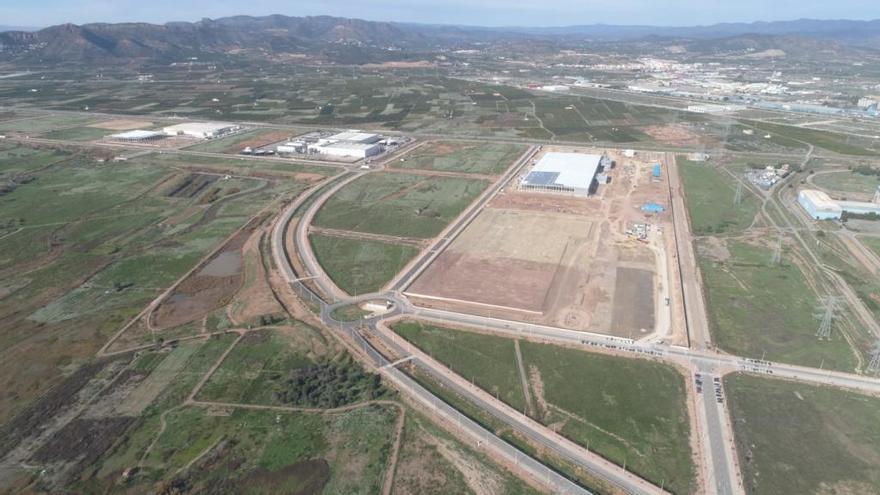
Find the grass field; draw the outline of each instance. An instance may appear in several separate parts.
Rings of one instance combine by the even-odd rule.
[[[790,495],[835,493],[842,494],[860,494],[877,493],[880,479],[880,400],[850,392],[826,387],[818,387],[745,375],[732,375],[724,379],[729,401],[737,448],[747,493]]]
[[[4,143],[0,145],[0,178],[12,176],[23,173],[31,172],[63,159],[71,156],[70,152],[49,148],[34,148],[21,146],[16,143]]]
[[[730,257],[723,259],[702,254],[700,264],[704,282],[711,328],[717,345],[722,349],[737,355],[816,367],[822,367],[852,372],[856,365],[855,357],[848,344],[839,331],[833,333],[831,341],[819,341],[815,336],[819,321],[814,318],[817,296],[807,284],[799,268],[788,262],[772,266],[770,249],[738,241],[728,241],[726,247]],[[698,251],[707,252],[705,243],[698,243]]]
[[[68,158],[62,166],[40,168],[66,155],[58,151],[7,148],[0,153],[0,161],[7,158],[17,170],[29,171],[29,180],[20,182],[0,197],[0,295],[0,357],[6,377],[3,383],[9,393],[0,398],[0,421],[17,411],[56,382],[66,369],[75,369],[142,308],[220,242],[269,203],[281,197],[294,197],[306,184],[290,179],[265,188],[266,181],[234,178],[217,182],[187,196],[173,196],[174,184],[184,180],[188,173],[157,162],[100,163],[84,152]],[[152,340],[149,334],[137,334],[141,344]]]
[[[310,236],[310,241],[318,261],[336,285],[348,293],[353,295],[379,291],[387,283],[413,258],[418,254],[418,250],[412,246],[326,236],[314,234]]]
[[[467,379],[473,379],[475,384],[488,391],[497,395],[508,404],[521,411],[525,410],[526,405],[520,378],[515,359],[513,340],[478,334],[474,334],[413,322],[402,322],[394,325],[394,331],[450,367],[457,373]]]
[[[72,128],[54,130],[40,136],[41,138],[66,141],[93,141],[114,133],[114,131],[93,127],[74,127]]]
[[[877,156],[880,152],[872,143],[870,139],[854,137],[832,132],[804,128],[756,121],[743,121],[745,124],[770,134],[809,143],[829,151],[846,155],[863,156]]]
[[[757,212],[758,201],[745,187],[742,201],[738,206],[733,204],[736,188],[735,180],[725,173],[703,162],[698,162],[677,158],[677,162],[685,190],[685,197],[692,229],[695,235],[716,234],[742,230],[750,225]]]
[[[822,188],[837,192],[871,194],[880,186],[880,177],[874,176],[864,175],[849,171],[843,171],[839,172],[814,175],[812,180],[815,185]]]
[[[320,332],[299,322],[294,328],[283,331],[265,330],[250,333],[239,342],[199,393],[199,400],[254,404],[287,405],[310,407],[337,407],[367,400],[381,398],[386,392],[379,385],[376,376],[362,372],[346,353],[327,341]]]
[[[336,174],[341,170],[336,167],[319,166],[281,161],[240,158],[219,158],[168,153],[143,156],[131,161],[136,163],[180,166],[211,170],[219,173],[240,174],[249,174],[258,173],[263,171],[278,172],[289,174],[306,174],[318,179]]]
[[[694,474],[688,439],[690,435],[685,403],[684,378],[671,367],[645,361],[610,357],[549,345],[520,342],[531,398],[536,403],[537,419],[547,424],[561,424],[563,434],[572,440],[641,475],[678,493],[690,493]],[[413,322],[400,322],[393,327],[395,331],[466,378],[520,410],[526,409],[521,378],[517,366],[513,339],[476,334]]]
[[[314,224],[321,227],[406,237],[429,238],[437,235],[488,186],[488,181],[482,180],[442,177],[429,177],[398,173],[372,173],[358,179],[344,187],[325,204],[315,217]]]
[[[276,129],[258,128],[243,131],[233,135],[216,139],[207,140],[187,147],[186,150],[195,151],[221,153],[237,153],[245,146],[243,143],[266,136],[279,133]],[[285,139],[283,136],[277,140]]]
[[[392,167],[396,168],[446,171],[485,174],[499,174],[505,171],[528,148],[524,145],[492,143],[474,143],[447,141],[430,142],[407,154],[404,160],[397,160],[392,162]]]
[[[48,115],[25,119],[6,122],[0,122],[0,131],[7,132],[13,132],[28,133],[34,135],[44,133],[52,130],[77,126],[86,125],[95,121],[94,117],[78,115]]]
[[[862,235],[857,237],[864,245],[870,249],[880,257],[880,237],[875,237]]]

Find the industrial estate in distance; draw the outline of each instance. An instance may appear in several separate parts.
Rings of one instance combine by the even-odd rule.
[[[799,21],[669,29],[656,27],[487,28],[389,23],[327,17],[244,16],[190,23],[62,25],[35,31],[0,31],[0,367],[0,493],[250,494],[437,494],[880,494],[880,54],[875,21]]]

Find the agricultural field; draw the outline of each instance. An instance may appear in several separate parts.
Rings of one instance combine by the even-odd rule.
[[[112,133],[106,129],[95,127],[87,127],[77,127],[61,129],[48,132],[39,136],[40,138],[64,141],[92,141],[100,139]]]
[[[880,399],[829,387],[821,387],[745,375],[730,375],[723,380],[728,396],[736,443],[746,491],[751,494],[768,493],[784,495],[834,493],[875,493],[880,485],[880,428]]]
[[[73,128],[89,124],[95,122],[95,118],[90,116],[66,114],[60,114],[58,115],[44,115],[10,121],[0,122],[0,132],[25,134],[34,135],[41,134],[58,129]]]
[[[704,162],[695,162],[678,157],[677,163],[684,187],[685,196],[692,232],[696,235],[720,234],[741,231],[750,226],[758,210],[758,202],[747,187],[743,187],[743,198],[740,204],[734,205],[736,186],[735,179],[722,170]]]
[[[288,176],[303,182],[315,182],[340,172],[340,168],[329,166],[320,166],[286,161],[266,160],[242,157],[240,158],[210,157],[171,153],[145,155],[129,161],[132,162],[147,165],[155,164],[161,166],[183,167],[223,174],[237,175],[264,174],[273,174]]]
[[[65,151],[58,149],[34,147],[29,147],[14,143],[2,143],[0,146],[0,178],[9,178],[25,172],[31,172],[71,156],[70,152]]]
[[[453,177],[430,177],[399,173],[372,173],[359,178],[338,191],[319,211],[312,223],[316,226],[336,229],[403,237],[430,238],[438,234],[488,187],[488,181]]]
[[[880,237],[869,236],[865,235],[862,235],[858,237],[861,242],[870,249],[878,256],[880,256]]]
[[[840,172],[822,173],[814,174],[809,181],[818,187],[836,193],[843,194],[850,193],[866,195],[872,195],[880,185],[880,176],[874,175],[865,175],[852,171],[838,171]]]
[[[736,355],[802,365],[853,372],[857,364],[856,357],[839,328],[833,332],[830,341],[819,341],[815,335],[819,322],[813,317],[817,303],[817,297],[801,270],[787,257],[778,265],[772,263],[772,250],[753,241],[731,240],[698,240],[697,247],[708,306],[710,325],[715,341],[719,348]]]
[[[4,364],[3,386],[7,393],[0,397],[0,421],[8,418],[66,374],[84,364],[120,328],[217,245],[277,198],[293,198],[308,185],[302,181],[253,178],[223,178],[193,174],[168,166],[131,162],[116,163],[100,162],[85,152],[72,154],[59,166],[42,166],[49,158],[42,152],[6,151],[25,158],[16,165],[21,170],[15,186],[0,194],[0,224],[4,225],[0,242],[0,359]],[[149,344],[150,334],[142,334]]]
[[[877,146],[876,141],[866,137],[861,138],[833,132],[755,121],[742,121],[747,125],[764,132],[784,138],[811,144],[815,146],[838,154],[856,156],[880,156],[880,150]]]
[[[209,140],[185,148],[191,151],[237,154],[246,147],[255,148],[283,140],[291,138],[291,133],[287,131],[280,131],[276,129],[258,128],[244,131],[230,136]]]
[[[366,240],[359,240],[315,234],[311,234],[310,241],[318,261],[336,285],[351,295],[362,294],[379,291],[386,284],[418,254],[419,250],[413,246]]]
[[[197,399],[218,402],[332,408],[384,397],[388,392],[380,384],[378,375],[364,372],[334,341],[330,341],[316,329],[298,323],[283,332],[276,330],[262,330],[248,333],[232,350],[199,393]]]
[[[527,147],[523,145],[495,143],[482,143],[443,141],[427,143],[406,154],[405,158],[392,162],[392,168],[428,170],[451,172],[486,174],[500,174],[513,164],[516,159],[524,153]]]
[[[662,483],[676,493],[689,493],[695,482],[689,443],[690,428],[686,412],[684,379],[675,369],[658,363],[599,355],[571,349],[466,332],[409,321],[394,324],[393,329],[465,378],[472,378],[474,383],[546,424],[560,425],[563,435],[613,461],[658,484]],[[520,347],[522,363],[518,365],[516,347]]]

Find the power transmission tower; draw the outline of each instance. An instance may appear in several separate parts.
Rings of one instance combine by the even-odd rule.
[[[871,374],[877,374],[880,370],[880,340],[877,340],[871,353],[871,360],[867,368],[867,372]]]
[[[820,339],[830,339],[834,319],[840,306],[841,296],[825,296],[820,298],[815,317],[820,320],[820,325],[816,335]]]
[[[734,206],[739,205],[742,201],[743,190],[743,186],[742,182],[737,181],[737,187],[736,192],[734,198]]]
[[[782,261],[782,256],[783,238],[780,236],[775,247],[773,254],[771,263],[774,265],[780,265]]]

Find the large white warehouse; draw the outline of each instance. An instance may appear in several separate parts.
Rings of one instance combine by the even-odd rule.
[[[521,189],[548,192],[565,192],[581,196],[589,195],[603,155],[557,152],[547,152],[522,180],[520,184]]]
[[[844,212],[855,214],[875,214],[880,215],[880,187],[875,193],[873,202],[835,200],[823,191],[808,189],[801,190],[798,195],[798,202],[811,217],[818,220],[833,219],[840,219]]]
[[[357,158],[362,159],[379,154],[382,150],[379,144],[371,144],[347,141],[340,141],[336,142],[330,142],[323,144],[310,145],[309,149],[315,152],[331,156]]]
[[[163,128],[163,133],[169,136],[183,136],[204,139],[210,139],[220,137],[237,131],[242,128],[236,125],[225,123],[215,123],[208,122],[204,123],[183,123]]]

